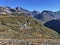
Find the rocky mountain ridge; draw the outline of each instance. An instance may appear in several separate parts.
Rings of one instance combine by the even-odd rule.
[[[43,10],[45,11],[40,12],[35,10],[31,11],[28,10],[21,7],[19,7],[13,8],[15,9],[5,6],[7,7],[1,7],[0,5],[0,14],[8,14],[6,13],[10,14],[14,14],[17,13],[18,14],[25,13],[31,16],[31,17],[38,18],[36,19],[43,21],[44,22],[51,21],[49,20],[60,18],[60,11],[55,12],[51,11]]]

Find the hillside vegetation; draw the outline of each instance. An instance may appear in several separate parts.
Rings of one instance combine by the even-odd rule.
[[[31,17],[26,15],[27,14],[20,14],[20,16],[16,16],[15,14],[15,16],[8,14],[4,14],[6,15],[0,15],[0,39],[24,39],[37,38],[59,38],[59,34],[55,31],[53,31],[53,30],[46,27],[40,23],[36,21],[36,20]]]

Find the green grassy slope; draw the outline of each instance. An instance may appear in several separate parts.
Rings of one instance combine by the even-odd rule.
[[[23,16],[13,16],[8,14],[6,15],[0,15],[0,39],[23,39],[36,38],[59,38],[59,34],[51,29],[50,29],[46,27],[40,23],[38,22],[34,19],[33,18],[23,14]]]

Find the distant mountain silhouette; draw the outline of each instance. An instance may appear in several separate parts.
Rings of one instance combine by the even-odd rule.
[[[33,16],[36,16],[41,13],[36,10],[33,10],[32,13]]]
[[[56,11],[58,12],[54,12],[45,10],[43,11],[38,15],[34,16],[36,18],[43,21],[44,22],[45,22],[55,19],[60,18],[60,12]]]
[[[31,11],[28,10],[21,7],[18,7],[14,8],[14,9],[6,6],[4,7],[0,6],[0,14],[5,14],[5,13],[12,14],[17,13],[18,14],[25,13],[31,16],[31,17],[35,17],[34,16],[39,14],[39,12],[35,10]],[[4,13],[2,13],[2,12],[3,12]]]

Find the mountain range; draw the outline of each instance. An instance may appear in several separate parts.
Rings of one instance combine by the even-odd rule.
[[[51,21],[49,20],[60,18],[60,11],[55,12],[51,11],[43,10],[45,11],[40,12],[36,10],[30,11],[25,9],[21,7],[18,7],[14,8],[14,9],[6,6],[4,7],[0,6],[0,12],[1,12],[5,14],[7,13],[10,14],[18,13],[16,14],[25,13],[31,16],[40,20],[44,22]],[[1,14],[2,13],[0,13],[0,14]]]
[[[1,29],[0,30],[3,32],[4,31],[4,33],[6,33],[6,31],[8,32],[12,31],[11,34],[10,33],[8,33],[9,35],[5,34],[5,36],[8,36],[9,37],[9,35],[10,35],[11,38],[13,38],[15,35],[16,34],[16,36],[19,36],[14,38],[22,38],[22,37],[28,38],[29,37],[29,38],[32,38],[35,37],[35,38],[38,37],[39,38],[39,37],[45,37],[45,38],[56,38],[59,37],[60,31],[59,30],[60,30],[60,27],[58,31],[58,27],[60,26],[59,24],[60,24],[60,21],[57,21],[57,22],[55,21],[56,20],[58,19],[60,20],[59,18],[60,18],[60,11],[54,12],[53,11],[47,11],[47,10],[44,10],[45,11],[40,12],[36,10],[31,11],[27,10],[21,7],[11,8],[6,6],[5,7],[0,6],[0,22],[1,22]],[[54,25],[53,28],[51,27],[50,26]],[[21,36],[21,34],[23,34],[23,36]],[[3,33],[2,33],[2,36],[3,36]],[[57,22],[59,22],[58,24]],[[57,25],[57,27],[55,27]],[[5,32],[4,30],[6,30]],[[12,36],[12,34],[14,35]],[[39,36],[40,34],[41,36]],[[20,35],[21,37],[19,37]],[[28,19],[26,20],[26,19]],[[52,21],[50,22],[50,21]],[[52,24],[50,25],[50,24]],[[3,27],[5,27],[3,28]],[[57,28],[55,29],[55,28]],[[13,33],[14,32],[14,34]],[[15,32],[17,32],[15,33]],[[21,33],[21,32],[23,32]],[[56,24],[57,23],[57,24]],[[55,25],[56,24],[56,25]],[[48,25],[49,25],[49,26]],[[7,30],[6,29],[7,29]],[[28,33],[29,32],[29,33]],[[20,33],[20,34],[19,33]],[[18,35],[17,34],[18,34]]]

